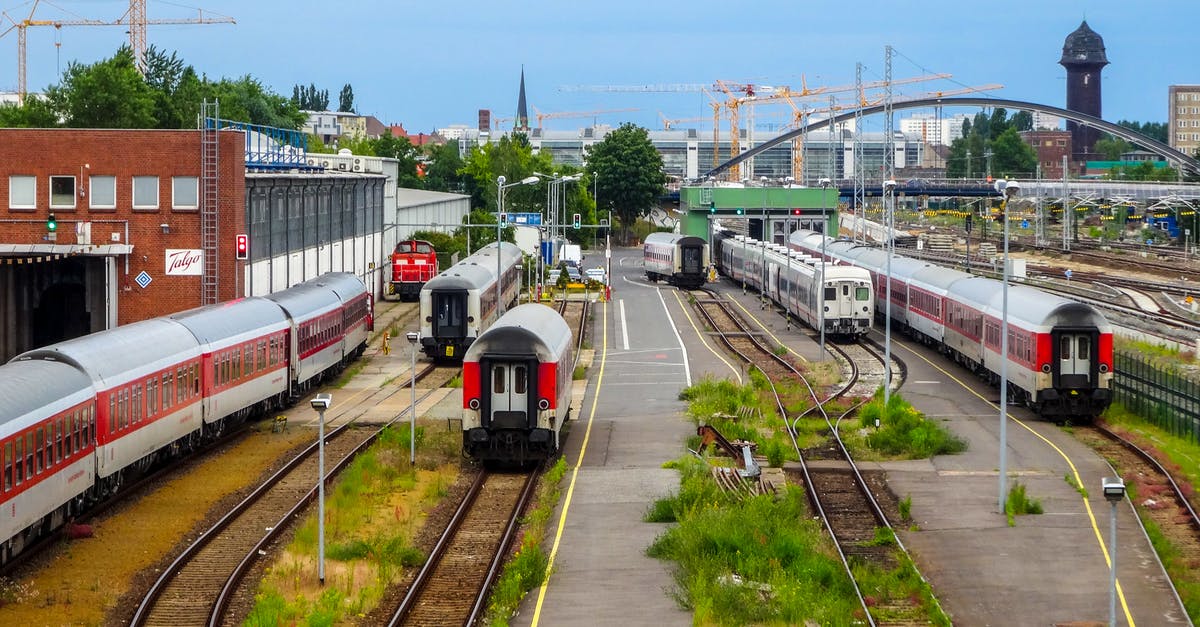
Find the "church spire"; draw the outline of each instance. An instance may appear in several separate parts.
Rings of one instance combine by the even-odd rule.
[[[525,88],[524,69],[522,64],[521,69],[520,86],[514,130],[522,132],[529,132],[528,118]]]

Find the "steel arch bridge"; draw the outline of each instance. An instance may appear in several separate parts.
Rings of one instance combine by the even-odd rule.
[[[1024,101],[979,97],[935,98],[892,101],[891,109],[896,110],[924,108],[937,106],[988,107],[1041,112],[1058,116],[1088,126],[1100,129],[1145,148],[1163,157],[1169,162],[1178,165],[1181,170],[1188,170],[1195,174],[1200,174],[1200,161],[1162,143],[1128,129],[1093,116],[1053,106]],[[705,174],[704,178],[717,176],[732,167],[778,144],[817,130],[852,119],[857,115],[870,115],[883,112],[886,108],[882,104],[862,108],[857,111],[853,109],[829,118],[808,124],[806,128],[790,131],[756,146],[720,164]]]

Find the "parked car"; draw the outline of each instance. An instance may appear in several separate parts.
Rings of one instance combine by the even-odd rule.
[[[578,283],[583,281],[583,277],[580,271],[577,267],[571,266],[567,266],[566,270],[570,281]]]

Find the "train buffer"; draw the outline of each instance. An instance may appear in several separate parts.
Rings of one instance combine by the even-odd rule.
[[[714,427],[702,424],[697,427],[697,433],[703,438],[698,450],[703,451],[708,445],[714,444],[722,451],[738,463],[738,474],[743,478],[755,478],[761,476],[761,468],[753,457],[753,446],[748,443],[740,443],[736,444],[728,440]]]

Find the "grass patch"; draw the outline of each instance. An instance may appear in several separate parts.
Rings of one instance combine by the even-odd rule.
[[[566,460],[560,457],[541,479],[534,507],[522,523],[525,529],[518,552],[505,566],[493,589],[489,600],[488,624],[507,624],[509,618],[515,614],[522,599],[526,594],[546,581],[549,575],[549,559],[547,551],[543,546],[548,523],[560,496],[560,484],[567,471]]]
[[[1026,493],[1025,486],[1019,482],[1013,482],[1006,497],[1005,510],[1009,526],[1015,526],[1015,516],[1021,515],[1042,514],[1043,510],[1042,506],[1039,500],[1029,498]]]
[[[582,380],[586,378],[587,369],[581,365],[576,365],[572,373],[572,380]]]
[[[921,459],[943,454],[954,454],[966,450],[967,445],[965,441],[955,436],[943,426],[926,418],[898,394],[892,394],[885,408],[881,388],[873,400],[862,406],[859,412],[860,425],[865,431],[864,441],[871,450],[892,459]],[[854,442],[857,438],[847,438],[848,442]]]
[[[912,500],[911,495],[906,495],[906,497],[898,502],[898,513],[903,521],[912,521],[911,512]]]
[[[655,502],[646,513],[645,520],[669,520],[677,523],[663,532],[647,550],[650,556],[675,562],[673,593],[681,606],[693,612],[693,625],[852,624],[866,620],[850,581],[819,522],[812,519],[804,493],[799,487],[786,487],[779,495],[744,498],[721,491],[711,480],[705,460],[688,456],[673,464],[682,474],[678,494]],[[910,564],[887,573],[859,564],[854,569],[875,608],[903,599],[932,598]],[[932,605],[925,605],[917,622],[949,625],[949,621]],[[871,543],[891,547],[896,543],[889,530],[882,530]]]
[[[422,564],[426,556],[411,543],[424,518],[424,512],[436,504],[456,477],[461,445],[459,433],[417,428],[418,464],[410,464],[410,427],[406,425],[385,430],[368,451],[358,457],[326,493],[326,582],[321,587],[317,575],[318,528],[315,509],[300,523],[288,547],[269,565],[255,597],[255,606],[246,620],[247,625],[309,624],[328,625],[344,623],[375,608],[387,587],[399,579],[405,570]]]
[[[462,377],[461,373],[457,374],[445,384],[441,387],[452,388],[461,388],[463,384]]]

